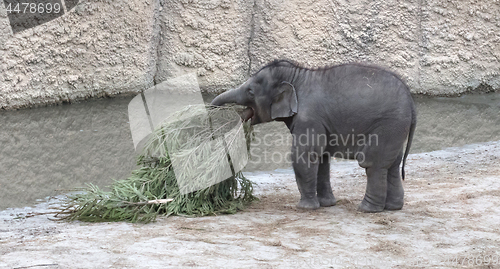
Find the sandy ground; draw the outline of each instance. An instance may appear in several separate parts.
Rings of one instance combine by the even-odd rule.
[[[11,209],[0,212],[0,268],[169,268],[190,267],[213,268],[445,268],[467,267],[472,268],[500,268],[500,141],[426,153],[410,155],[407,167],[407,178],[405,182],[406,202],[402,211],[371,214],[358,213],[356,209],[363,196],[366,181],[364,171],[352,162],[337,162],[332,165],[332,185],[338,201],[337,206],[311,211],[300,211],[295,209],[298,193],[291,170],[280,170],[270,173],[249,173],[249,178],[257,182],[256,193],[261,200],[239,214],[196,218],[175,217],[161,218],[151,224],[58,222],[49,220],[46,215],[24,218],[28,212],[46,212],[53,200],[33,208]]]

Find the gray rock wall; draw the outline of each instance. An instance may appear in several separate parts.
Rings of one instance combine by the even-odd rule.
[[[12,35],[4,5],[0,4],[0,108],[14,108],[126,93],[136,93],[172,77],[194,72],[198,74],[201,88],[207,92],[217,93],[238,85],[264,64],[275,58],[288,58],[312,67],[352,62],[371,62],[394,70],[405,78],[413,92],[434,95],[455,95],[472,90],[490,91],[500,89],[500,0],[461,0],[455,1],[435,0],[384,1],[362,0],[151,0],[142,1],[133,0],[86,0],[79,3],[69,14],[39,26]]]
[[[141,91],[153,85],[153,79],[156,69],[156,59],[159,30],[157,23],[158,4],[154,1],[129,1],[121,0],[105,1],[84,1],[67,14],[42,25],[19,32],[13,35],[9,25],[3,3],[0,4],[0,108],[17,108],[42,104],[68,102],[73,100]]]
[[[175,0],[166,0],[162,2],[160,43],[158,47],[158,71],[156,75],[157,84],[171,77],[195,71],[198,75],[200,86],[206,91],[215,92],[232,87],[240,83],[247,77],[250,64],[248,48],[252,33],[252,14],[253,2],[242,0],[203,1]]]

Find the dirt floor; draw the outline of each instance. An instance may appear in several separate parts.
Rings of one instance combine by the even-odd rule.
[[[78,222],[69,223],[52,221],[45,215],[24,218],[28,212],[46,212],[54,200],[31,208],[6,210],[0,213],[0,268],[169,268],[190,267],[213,268],[453,268],[461,267],[478,268],[500,268],[500,141],[411,155],[406,168],[408,178],[405,182],[406,202],[402,211],[371,214],[359,213],[356,209],[363,196],[366,181],[364,171],[352,162],[337,162],[332,165],[332,185],[338,201],[337,206],[311,211],[295,210],[298,194],[292,170],[279,170],[271,173],[248,173],[249,178],[257,182],[256,192],[260,200],[243,212],[236,214],[197,218],[174,217],[162,218],[150,224],[107,223],[93,224]]]

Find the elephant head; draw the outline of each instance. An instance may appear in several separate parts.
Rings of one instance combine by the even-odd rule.
[[[269,122],[273,120],[282,120],[293,116],[297,113],[298,105],[297,94],[294,87],[290,82],[283,80],[282,75],[276,73],[271,66],[266,66],[260,70],[238,88],[230,90],[216,97],[211,103],[211,105],[218,106],[231,103],[245,106],[247,107],[242,114],[242,118],[246,121],[250,119],[252,125],[260,123]]]

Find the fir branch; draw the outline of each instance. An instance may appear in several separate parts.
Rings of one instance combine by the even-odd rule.
[[[214,215],[223,213],[232,214],[244,208],[250,203],[257,199],[252,195],[253,183],[246,179],[241,172],[223,181],[209,187],[186,194],[182,194],[177,183],[169,153],[170,148],[176,158],[181,158],[183,167],[181,176],[195,178],[196,182],[211,182],[212,177],[220,177],[222,172],[218,163],[226,158],[226,147],[217,144],[213,147],[203,146],[214,142],[214,137],[225,137],[229,143],[228,147],[232,146],[241,129],[231,130],[232,126],[240,120],[238,115],[233,108],[212,108],[208,109],[208,114],[202,114],[207,111],[204,106],[190,106],[175,115],[155,130],[136,162],[143,167],[133,171],[127,179],[115,181],[108,192],[102,190],[97,186],[89,184],[84,191],[67,196],[60,211],[54,216],[59,219],[89,221],[93,222],[110,221],[149,222],[155,220],[158,215],[168,216],[173,215],[198,216]],[[252,135],[250,126],[246,124],[243,127],[247,141],[247,151]],[[199,167],[192,167],[197,158],[206,158],[205,166]],[[195,173],[200,169],[205,173]]]

